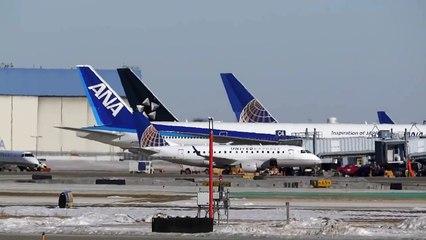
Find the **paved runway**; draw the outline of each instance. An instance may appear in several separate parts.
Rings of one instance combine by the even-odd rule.
[[[315,189],[309,184],[311,177],[272,177],[260,180],[244,179],[239,176],[225,176],[224,181],[231,181],[231,225],[216,226],[213,234],[192,235],[151,233],[150,227],[152,216],[159,212],[177,216],[185,215],[190,216],[196,214],[196,193],[201,189],[208,189],[202,185],[207,180],[207,175],[185,176],[178,174],[138,175],[130,175],[124,167],[114,168],[111,162],[101,170],[84,170],[84,163],[79,162],[79,171],[57,168],[50,173],[52,180],[32,180],[32,173],[5,173],[0,175],[0,213],[0,239],[40,239],[41,231],[47,231],[46,240],[55,239],[63,240],[88,239],[268,239],[300,237],[315,239],[382,239],[384,235],[388,239],[417,239],[422,237],[426,211],[426,195],[425,191],[384,189],[390,182],[398,181],[407,186],[420,186],[424,183],[423,179],[388,179],[380,178],[368,179],[344,178],[336,179],[335,189]],[[59,194],[67,189],[74,193],[74,208],[61,210],[57,208]],[[122,178],[126,180],[126,185],[105,185],[95,184],[96,178]],[[284,208],[286,200],[290,202],[292,221],[289,226],[283,225]],[[285,182],[297,182],[298,188],[285,188]],[[15,235],[16,230],[25,235]],[[359,189],[350,189],[354,185]]]
[[[202,239],[209,240],[222,240],[226,239],[239,240],[247,240],[247,236],[225,236],[227,235],[219,236],[199,236],[187,234],[183,236],[174,236],[174,234],[161,234],[156,236],[148,235],[134,236],[112,235],[111,236],[105,235],[46,235],[44,240],[134,240],[138,239],[149,240],[198,240]],[[325,240],[332,239],[339,240],[366,240],[364,239],[373,240],[383,240],[383,237],[368,237],[364,236],[360,237],[348,236],[335,236],[332,238],[329,236],[296,236],[292,237],[280,238],[278,239],[296,240],[305,239],[312,240],[310,239]],[[41,239],[40,235],[22,235],[4,234],[0,234],[0,239],[15,240],[30,240]],[[385,239],[392,240],[414,240],[417,238],[392,237],[388,237]],[[275,239],[279,238],[273,237],[259,237],[251,236],[250,239],[252,240]]]

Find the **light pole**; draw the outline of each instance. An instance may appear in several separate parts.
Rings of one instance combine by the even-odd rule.
[[[213,118],[211,117],[209,117],[209,218],[213,219],[214,218],[213,205]]]
[[[37,135],[33,136],[29,136],[36,139],[36,149],[34,150],[36,150],[35,154],[37,158],[38,152],[38,139],[42,137],[41,135]]]

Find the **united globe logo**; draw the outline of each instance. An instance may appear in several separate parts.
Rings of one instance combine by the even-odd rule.
[[[141,138],[140,145],[142,147],[148,147],[163,146],[167,146],[168,144],[161,136],[157,129],[152,125],[151,125],[147,127],[143,133]]]
[[[277,122],[276,121],[268,112],[256,99],[252,99],[244,108],[241,113],[239,122],[249,123],[250,122],[271,123]]]

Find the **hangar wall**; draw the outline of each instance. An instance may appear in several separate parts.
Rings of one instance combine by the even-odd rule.
[[[120,148],[77,137],[75,132],[55,128],[55,126],[80,127],[95,125],[95,121],[86,97],[25,96],[7,95],[0,95],[0,105],[2,108],[2,113],[0,119],[0,136],[3,140],[7,150],[26,150],[36,152],[48,152],[53,155],[60,154],[68,154],[72,152],[76,154],[95,153],[109,153],[107,154],[122,152]]]

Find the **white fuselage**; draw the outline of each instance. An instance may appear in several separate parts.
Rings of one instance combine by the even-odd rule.
[[[426,136],[426,125],[418,124],[419,125],[409,124],[355,124],[337,123],[333,124],[327,123],[242,123],[220,122],[214,122],[214,129],[221,130],[221,135],[227,135],[226,131],[246,132],[264,134],[277,134],[277,130],[281,134],[284,130],[286,135],[304,137],[307,131],[311,138],[315,128],[317,137],[322,138],[362,137],[369,137],[376,136],[379,130],[388,130],[403,137],[406,129],[409,136]],[[153,122],[154,125],[163,126],[198,128],[208,129],[208,122]]]
[[[38,159],[30,152],[12,151],[11,151],[4,150],[0,151],[0,165],[13,165],[27,167],[36,167],[40,164],[39,163]]]
[[[310,167],[321,164],[321,161],[318,157],[301,147],[282,145],[213,145],[214,166],[218,167],[235,166],[241,165],[244,168],[252,168],[252,170],[260,169],[270,167],[270,160],[276,160],[277,167]],[[154,159],[161,159],[180,164],[204,167],[208,167],[209,163],[209,146],[201,145],[203,146],[195,146],[195,150],[192,146],[174,146],[150,147],[142,148],[156,153],[150,155]]]
[[[285,131],[285,135],[304,137],[307,133],[311,138],[315,129],[318,138],[334,138],[357,137],[371,137],[376,136],[379,130],[388,130],[403,137],[406,129],[409,136],[426,136],[426,125],[396,124],[345,124],[341,123],[333,124],[321,123],[317,124],[313,123],[244,123],[214,122],[214,128],[220,131],[220,135],[227,136],[230,131],[242,133],[267,134],[274,136],[281,134]],[[104,136],[101,132],[109,132],[106,130],[100,130],[98,135],[95,130],[93,133],[77,132],[77,136],[84,138],[93,140],[119,147],[125,149],[138,147],[138,141],[136,132],[119,132],[120,136],[116,137]],[[176,134],[169,132],[162,132],[162,136],[166,141],[174,143],[178,145],[208,145],[208,137],[191,136],[189,131],[184,134]],[[208,129],[208,123],[204,122],[154,122],[155,125],[162,126],[166,126],[169,128],[178,128],[182,131],[182,127],[196,129]]]

